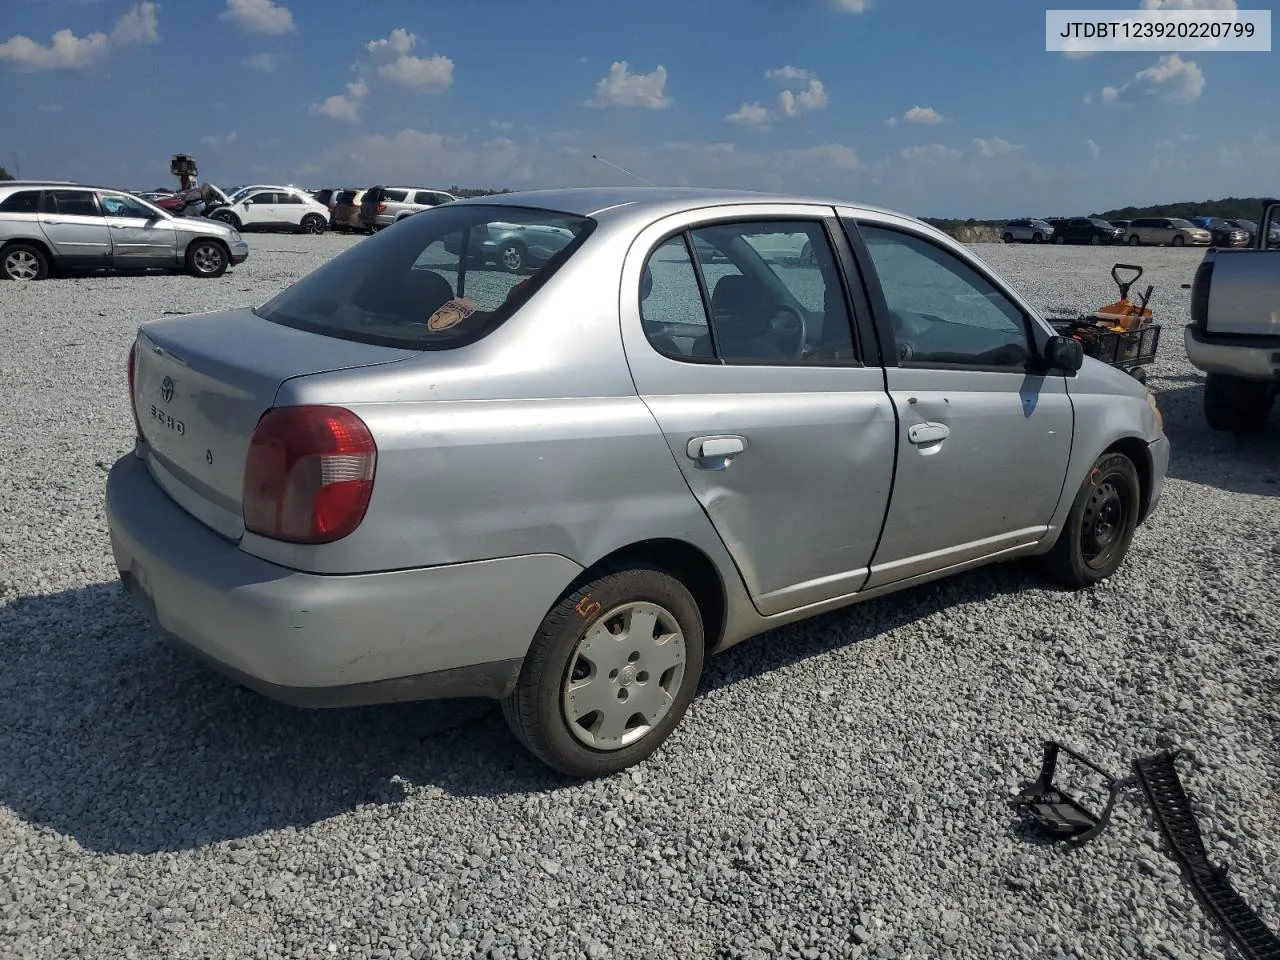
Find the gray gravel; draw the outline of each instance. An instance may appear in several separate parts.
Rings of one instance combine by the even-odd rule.
[[[1011,788],[1037,770],[1041,738],[1061,737],[1121,773],[1131,757],[1182,744],[1194,759],[1181,767],[1214,854],[1271,926],[1280,928],[1280,603],[1280,428],[1246,441],[1209,433],[1200,414],[1201,376],[1185,362],[1181,338],[1197,251],[983,246],[976,249],[1043,308],[1075,312],[1114,299],[1108,268],[1116,258],[1146,264],[1166,336],[1152,377],[1175,449],[1166,500],[1115,579],[1085,594],[1053,591],[1015,564],[978,572],[757,638],[711,663],[700,697],[664,750],[641,768],[605,782],[577,786],[557,779],[515,747],[492,704],[467,702],[334,712],[295,712],[243,691],[163,649],[115,585],[101,506],[105,469],[131,442],[124,364],[136,320],[260,301],[356,240],[340,237],[251,236],[251,260],[216,282],[180,277],[97,278],[0,285],[0,377],[6,414],[0,453],[0,957],[418,957],[1191,958],[1223,956],[1223,945],[1179,878],[1135,790],[1121,799],[1112,828],[1077,855],[1035,843],[1017,829],[1005,802]]]

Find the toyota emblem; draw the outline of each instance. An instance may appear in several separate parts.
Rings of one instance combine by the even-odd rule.
[[[174,394],[174,383],[171,377],[165,376],[162,382],[161,389],[163,400],[167,403],[171,402]]]

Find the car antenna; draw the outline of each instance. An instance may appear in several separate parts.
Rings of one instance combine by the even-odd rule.
[[[599,161],[650,186],[658,186],[656,184],[603,158],[593,153],[591,158]]]

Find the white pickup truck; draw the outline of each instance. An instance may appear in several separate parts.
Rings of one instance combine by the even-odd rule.
[[[1186,326],[1184,337],[1188,358],[1195,367],[1206,373],[1204,404],[1206,419],[1213,429],[1235,433],[1251,433],[1262,428],[1280,391],[1280,202],[1268,200],[1252,248],[1208,249],[1191,284],[1191,323]]]

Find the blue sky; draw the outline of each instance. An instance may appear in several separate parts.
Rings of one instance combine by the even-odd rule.
[[[1275,193],[1280,180],[1279,53],[1101,53],[1083,57],[1044,52],[1044,6],[1015,0],[647,0],[642,4],[620,0],[373,0],[360,6],[334,0],[0,0],[0,164],[25,175],[85,180],[139,189],[171,184],[167,157],[179,151],[197,156],[202,178],[219,183],[292,182],[311,187],[395,182],[428,186],[532,187],[635,182],[591,157],[593,153],[655,182],[823,193],[929,216],[1069,215],[1129,204]],[[1128,6],[1092,0],[1088,8],[1235,6],[1235,0],[1134,0]]]

